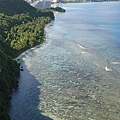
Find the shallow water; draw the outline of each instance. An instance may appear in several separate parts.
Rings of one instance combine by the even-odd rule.
[[[120,28],[120,2],[102,2],[100,3],[85,3],[60,4],[60,6],[66,9],[66,13],[59,13],[55,14],[56,19],[49,24],[45,29],[46,33],[46,42],[39,48],[26,54],[23,58],[22,63],[24,67],[26,66],[25,70],[21,72],[20,83],[18,90],[13,93],[13,98],[9,112],[13,120],[47,120],[51,119],[58,120],[119,120],[120,116]]]

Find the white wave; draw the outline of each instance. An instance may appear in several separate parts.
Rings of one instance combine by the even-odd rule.
[[[77,45],[82,49],[87,49],[79,44]]]
[[[106,65],[105,70],[108,71],[112,71],[112,69],[109,69]]]
[[[120,62],[112,62],[112,64],[120,64]]]
[[[87,53],[83,51],[81,53],[83,54]]]

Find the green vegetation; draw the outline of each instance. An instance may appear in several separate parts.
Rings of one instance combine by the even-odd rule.
[[[8,120],[10,119],[8,115],[6,113],[7,106],[6,102],[10,99],[11,99],[11,95],[12,89],[18,86],[18,83],[17,78],[19,75],[19,64],[7,55],[4,52],[0,51],[0,119],[3,120]]]
[[[25,51],[25,50],[35,46],[43,42],[44,40],[44,25],[48,23],[55,18],[52,12],[48,10],[38,10],[34,8],[24,1],[22,0],[0,0],[0,120],[10,120],[10,118],[8,114],[6,113],[7,105],[7,100],[8,102],[11,98],[11,94],[12,90],[13,89],[18,86],[18,81],[17,79],[19,75],[19,68],[20,64],[15,61],[14,58],[18,56],[21,53]]]
[[[65,12],[65,9],[64,9],[60,7],[51,7],[51,11],[52,10],[60,12]]]

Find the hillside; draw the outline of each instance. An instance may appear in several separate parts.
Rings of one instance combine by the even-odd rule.
[[[26,2],[25,2],[22,0],[0,0],[0,13],[3,13],[7,15],[22,14],[20,13],[34,12],[37,10],[31,6]]]
[[[22,0],[0,0],[0,120],[10,120],[10,118],[8,114],[6,112],[7,107],[7,103],[11,98],[11,94],[12,90],[18,86],[18,82],[17,78],[18,78],[20,72],[19,69],[20,64],[15,61],[14,58],[16,57],[27,49],[28,49],[42,43],[44,40],[44,25],[48,23],[55,18],[52,12],[48,10],[38,10],[34,8],[24,1]]]
[[[11,119],[8,117],[10,116],[6,114],[7,105],[6,103],[10,98],[11,100],[11,95],[12,89],[18,86],[18,82],[17,78],[19,75],[19,64],[8,56],[8,54],[7,56],[4,52],[0,51],[0,120],[7,120]]]

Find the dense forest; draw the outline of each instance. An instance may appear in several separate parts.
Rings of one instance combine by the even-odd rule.
[[[25,51],[25,50],[35,46],[43,42],[44,40],[44,25],[48,23],[55,18],[52,12],[48,10],[39,10],[34,8],[24,1],[22,0],[0,0],[0,120],[10,120],[10,116],[6,113],[7,105],[8,102],[11,98],[11,93],[13,89],[14,89],[18,86],[18,82],[17,78],[19,77],[20,71],[19,69],[20,65],[17,61],[14,60],[18,55]]]
[[[65,12],[66,10],[60,7],[51,7],[51,11],[52,10],[60,12]]]

